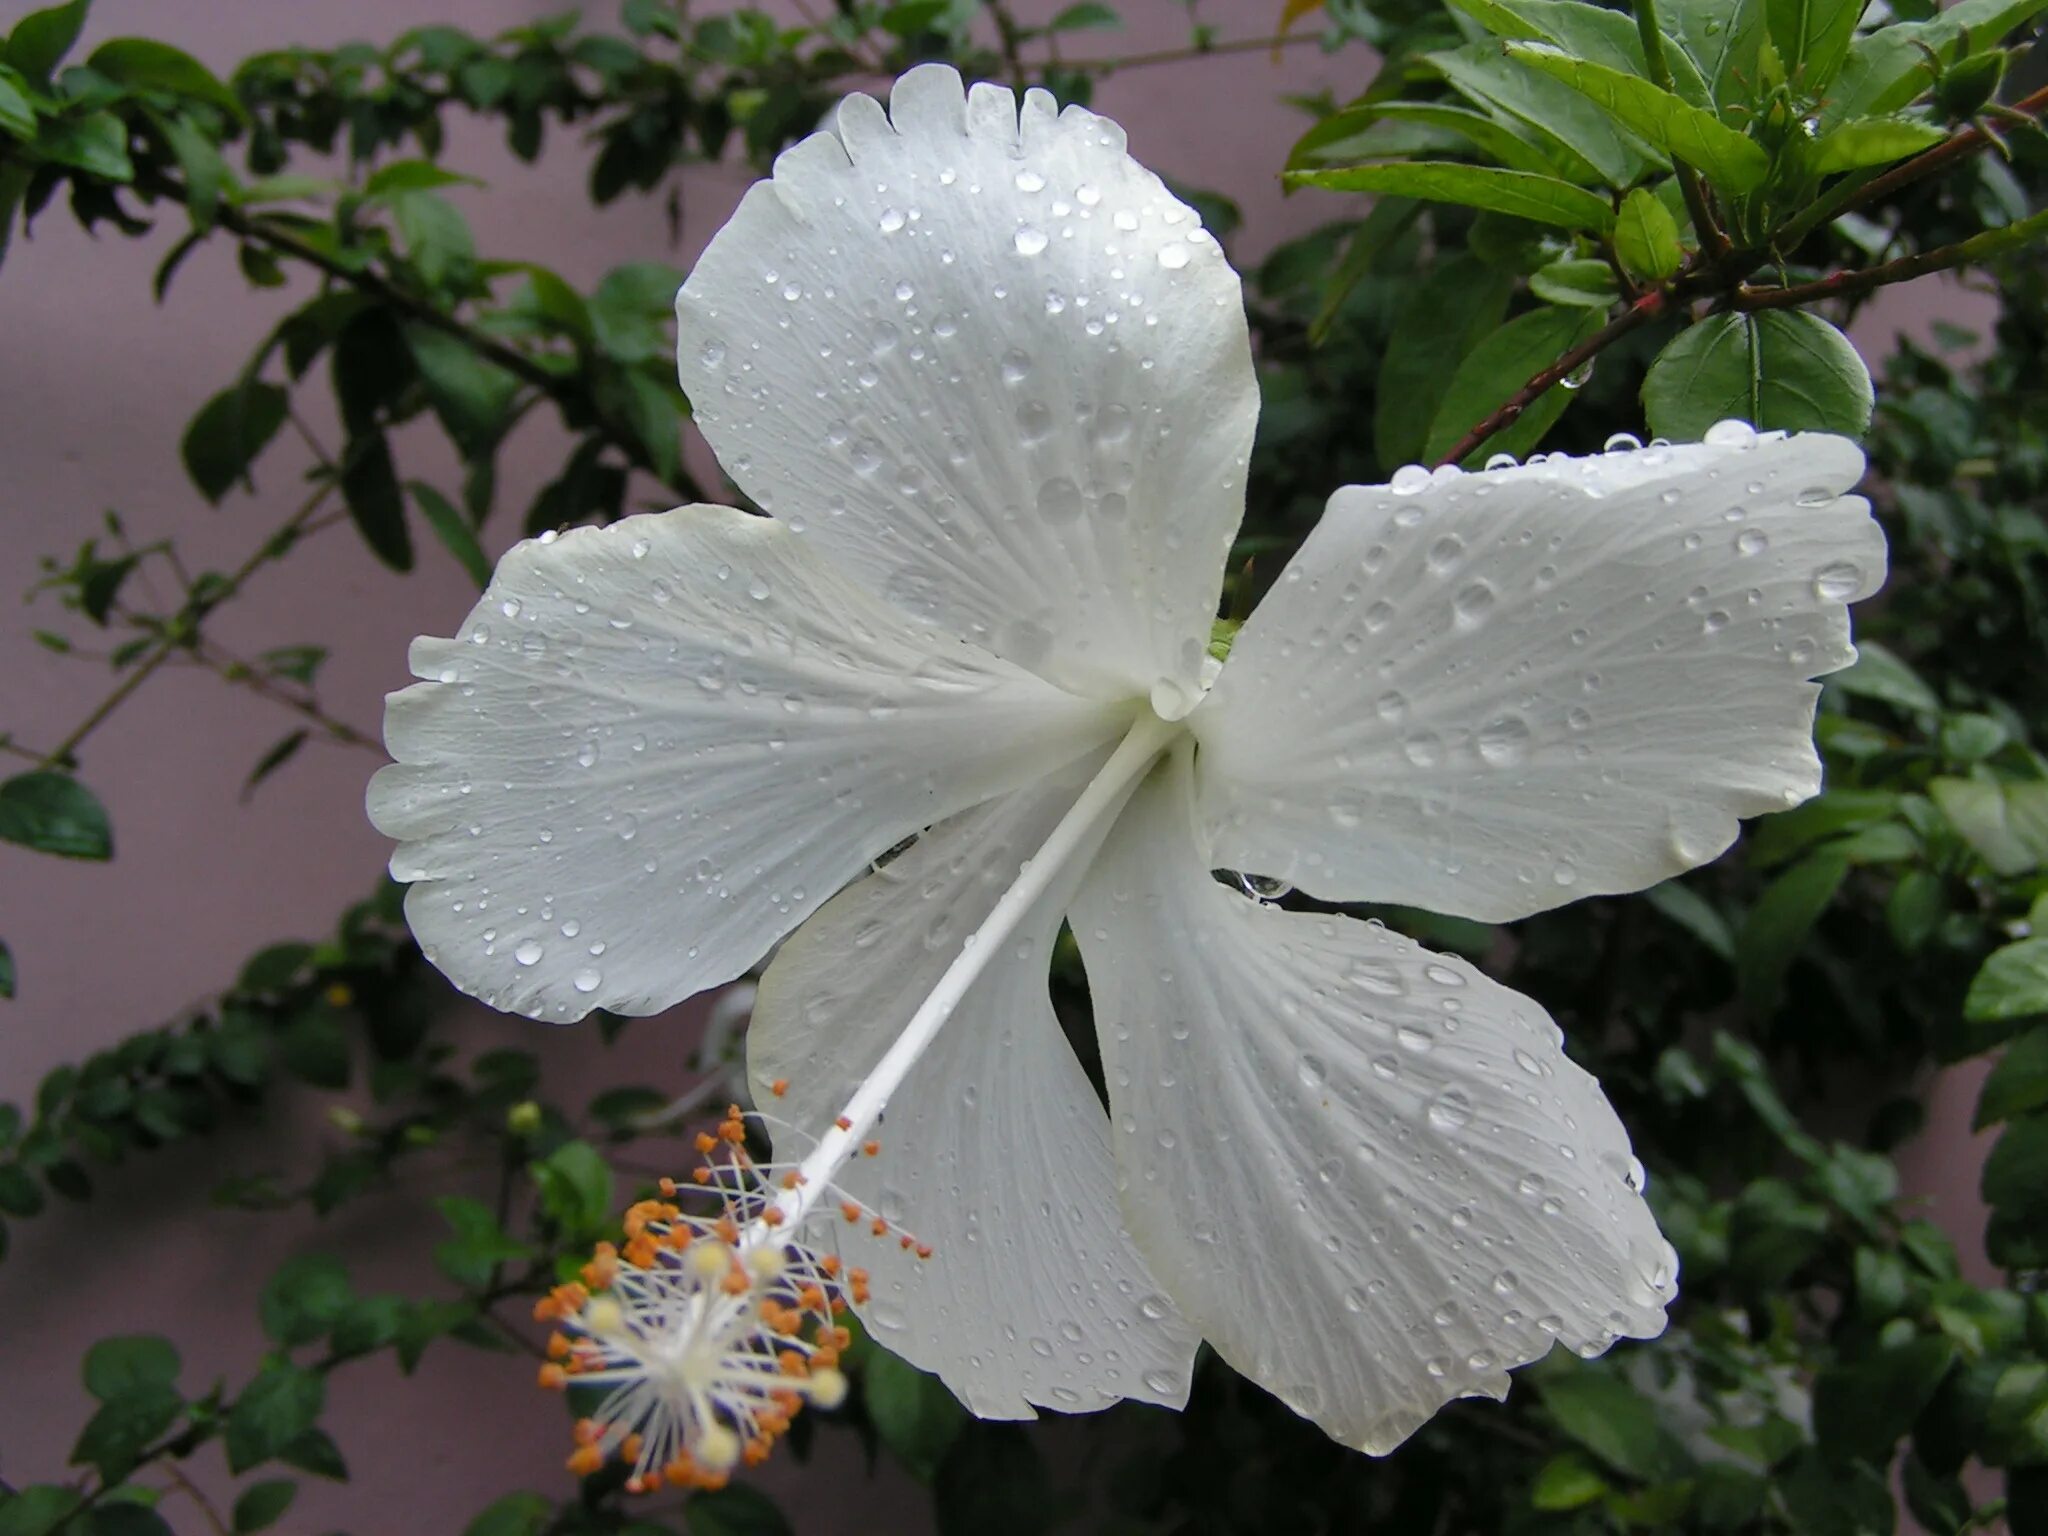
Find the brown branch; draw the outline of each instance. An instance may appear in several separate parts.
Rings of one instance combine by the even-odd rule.
[[[1591,336],[1568,351],[1555,362],[1536,374],[1493,412],[1469,430],[1439,462],[1439,466],[1458,463],[1495,434],[1513,424],[1535,401],[1623,336],[1666,313],[1672,305],[1664,292],[1654,291],[1643,296]]]
[[[216,1536],[230,1536],[229,1528],[217,1510],[199,1487],[187,1477],[174,1462],[165,1461],[162,1468],[176,1489],[184,1493],[199,1510]]]
[[[1944,247],[1862,269],[1839,271],[1807,283],[1774,287],[1737,287],[1731,307],[1745,312],[1801,306],[1832,298],[1860,296],[1882,287],[1985,260],[2048,230],[2048,212]]]
[[[382,755],[383,749],[379,741],[367,733],[325,712],[316,699],[280,685],[257,666],[232,655],[208,642],[200,641],[193,651],[193,659],[232,685],[246,688],[260,697],[294,711],[319,727],[329,738],[346,745],[363,748]]]

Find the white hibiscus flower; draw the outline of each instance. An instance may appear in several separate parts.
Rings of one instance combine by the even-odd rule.
[[[1215,245],[1102,117],[924,66],[787,152],[711,244],[679,298],[681,378],[724,468],[772,517],[697,506],[516,547],[456,639],[418,641],[370,799],[424,951],[461,987],[498,1006],[552,1019],[655,1011],[738,976],[795,928],[765,976],[747,1048],[756,1084],[787,1080],[780,1113],[828,1129],[781,1200],[794,1233],[832,1182],[931,1244],[931,1260],[878,1243],[866,1321],[987,1416],[1184,1399],[1198,1339],[1346,1443],[1384,1453],[1455,1396],[1504,1393],[1507,1371],[1562,1341],[1586,1353],[1660,1331],[1676,1277],[1620,1123],[1539,1005],[1378,925],[1265,905],[1211,876],[1220,867],[1277,878],[1329,902],[1396,901],[1494,922],[1656,882],[1715,857],[1751,816],[1813,795],[1815,678],[1852,660],[1846,605],[1877,587],[1885,559],[1850,442],[1718,428],[1706,443],[1343,489],[1218,669],[1206,653],[1259,405],[1238,281]],[[1047,957],[1065,918],[1085,955],[1107,1082],[1106,1112],[1048,1006]],[[884,1155],[847,1161],[887,1103]]]

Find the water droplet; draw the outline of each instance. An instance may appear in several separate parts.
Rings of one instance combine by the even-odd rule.
[[[1757,434],[1753,426],[1743,421],[1730,419],[1718,422],[1708,428],[1704,434],[1703,441],[1710,446],[1738,449],[1753,447],[1757,439]]]
[[[1013,182],[1018,190],[1028,193],[1036,193],[1044,189],[1046,182],[1044,176],[1034,170],[1027,168],[1017,172]]]
[[[1402,1024],[1396,1028],[1396,1042],[1404,1049],[1417,1054],[1428,1053],[1434,1046],[1434,1037],[1429,1031],[1413,1024]]]
[[[1822,566],[1814,574],[1813,584],[1816,595],[1829,602],[1847,602],[1862,586],[1863,574],[1859,566],[1850,561],[1835,561]]]
[[[1436,574],[1442,574],[1448,571],[1464,553],[1464,541],[1455,534],[1447,534],[1434,542],[1427,553],[1426,559],[1429,569]]]
[[[592,739],[584,742],[577,752],[576,760],[579,766],[587,769],[592,767],[599,761],[600,751],[598,743]]]
[[[1739,533],[1734,541],[1734,548],[1739,555],[1749,557],[1764,553],[1769,547],[1769,536],[1763,529],[1749,528]]]
[[[1294,887],[1286,881],[1255,874],[1245,873],[1238,876],[1239,886],[1246,894],[1263,901],[1279,901],[1293,891]]]
[[[1423,731],[1407,737],[1402,743],[1404,753],[1411,763],[1419,767],[1432,767],[1441,760],[1441,742],[1433,732]]]
[[[1049,436],[1052,429],[1052,415],[1049,407],[1042,401],[1032,400],[1022,404],[1017,411],[1017,421],[1023,444],[1031,446],[1043,441]]]
[[[1406,991],[1397,967],[1390,964],[1375,962],[1358,962],[1348,971],[1348,979],[1361,989],[1379,996],[1400,996]]]
[[[704,367],[714,369],[721,366],[727,354],[726,346],[722,342],[708,339],[701,347],[698,354],[700,362]]]
[[[1396,495],[1414,495],[1428,488],[1432,481],[1431,471],[1421,464],[1408,464],[1397,469],[1390,478],[1389,489]]]
[[[1487,581],[1478,580],[1463,588],[1453,600],[1454,618],[1462,627],[1473,627],[1483,622],[1495,602],[1495,591]]]
[[[878,220],[878,228],[885,234],[899,232],[906,224],[906,216],[903,211],[892,206],[884,209]]]
[[[1477,738],[1477,749],[1483,760],[1494,767],[1510,767],[1525,761],[1528,755],[1531,736],[1528,726],[1520,717],[1511,715],[1498,718],[1483,727]]]
[[[1024,381],[1031,371],[1032,359],[1027,353],[1013,348],[1002,356],[1000,367],[1003,380],[1006,384],[1014,386]]]
[[[1049,243],[1049,239],[1045,232],[1032,225],[1022,225],[1016,231],[1013,238],[1014,248],[1021,256],[1034,256],[1044,251]]]
[[[1081,492],[1073,481],[1064,477],[1055,477],[1042,483],[1037,494],[1037,508],[1041,516],[1051,522],[1060,523],[1068,522],[1080,516],[1084,506]]]
[[[1472,1117],[1472,1107],[1469,1097],[1461,1090],[1454,1087],[1445,1089],[1430,1104],[1428,1114],[1429,1122],[1440,1131],[1458,1130],[1469,1123]]]
[[[593,968],[586,968],[577,972],[571,982],[578,992],[586,994],[593,992],[601,985],[602,977],[599,971]]]
[[[1636,451],[1642,447],[1640,440],[1630,433],[1617,432],[1609,437],[1604,444],[1604,451],[1611,453]]]
[[[514,952],[514,957],[518,964],[529,967],[537,963],[542,959],[544,952],[543,946],[538,940],[529,939],[519,943]]]
[[[1192,256],[1191,248],[1185,243],[1180,241],[1172,241],[1161,247],[1158,253],[1158,261],[1161,266],[1170,270],[1177,270],[1187,266]]]
[[[1319,1056],[1304,1053],[1298,1060],[1297,1069],[1299,1077],[1304,1086],[1314,1089],[1319,1089],[1326,1083],[1328,1075],[1328,1066]]]

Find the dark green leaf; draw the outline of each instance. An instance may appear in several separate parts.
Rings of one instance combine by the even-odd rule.
[[[280,1519],[296,1498],[297,1483],[289,1478],[259,1481],[245,1489],[237,1498],[233,1507],[232,1523],[235,1533],[247,1533],[266,1529]]]
[[[98,1400],[106,1403],[139,1391],[174,1386],[182,1366],[178,1352],[168,1340],[156,1335],[134,1335],[101,1339],[89,1349],[81,1371],[87,1390]]]
[[[462,1536],[539,1536],[547,1527],[554,1513],[553,1501],[531,1492],[515,1492],[499,1498],[467,1525]]]
[[[279,1038],[280,1058],[287,1071],[312,1086],[334,1089],[347,1086],[351,1065],[348,1033],[338,1013],[323,1002],[307,1006],[291,1019]]]
[[[188,475],[207,500],[217,503],[238,483],[253,491],[248,469],[277,433],[289,414],[289,395],[282,387],[255,380],[245,380],[214,394],[192,419],[181,441],[181,453]]]
[[[1014,1425],[988,1423],[961,1437],[943,1462],[935,1482],[934,1497],[936,1520],[940,1536],[1041,1536],[1053,1522],[1054,1510],[1046,1473],[1032,1440]]]
[[[450,171],[428,160],[408,159],[391,162],[378,168],[364,183],[363,195],[370,199],[393,201],[402,193],[437,189],[453,185],[481,185],[475,178]]]
[[[481,588],[488,584],[491,568],[469,520],[433,487],[420,481],[410,481],[407,487],[427,524],[437,537]]]
[[[225,1442],[230,1470],[238,1474],[272,1458],[314,1426],[324,1404],[324,1378],[278,1358],[270,1361],[235,1399],[226,1419]]]
[[[22,88],[22,78],[19,73],[4,65],[0,65],[0,129],[26,141],[34,140],[37,132],[37,116],[34,106]]]
[[[83,116],[42,119],[35,147],[43,158],[111,181],[125,183],[133,180],[134,168],[128,152],[128,131],[122,120],[110,112],[96,112]]]
[[[2041,863],[2041,853],[2026,834],[2028,828],[2014,823],[2005,787],[1990,779],[1943,776],[1929,781],[1928,793],[1949,823],[1994,872],[2008,877],[2026,873]]]
[[[1964,1016],[1974,1022],[2008,1021],[2048,1013],[2048,937],[2031,937],[2008,945],[1992,953],[1974,977],[1964,1003]]]
[[[1444,261],[1426,273],[1396,320],[1380,365],[1375,402],[1374,437],[1380,464],[1391,467],[1421,460],[1427,447],[1430,426],[1460,363],[1480,341],[1498,327],[1512,292],[1512,278],[1466,255]]]
[[[54,1485],[32,1485],[0,1499],[0,1536],[45,1536],[54,1531],[79,1504],[82,1496],[73,1488]]]
[[[410,191],[394,195],[390,200],[408,255],[423,281],[434,287],[451,286],[465,279],[475,260],[474,240],[466,221],[453,204],[433,191]]]
[[[1620,295],[1614,272],[1607,262],[1594,258],[1570,258],[1550,263],[1530,275],[1529,286],[1535,296],[1555,305],[1604,311],[1619,301]]]
[[[325,1255],[304,1255],[288,1260],[274,1273],[261,1294],[260,1313],[265,1333],[275,1342],[287,1346],[309,1343],[324,1336],[333,1327],[353,1299],[346,1268],[339,1260]]]
[[[230,172],[215,143],[206,133],[184,117],[168,117],[161,120],[159,125],[184,177],[187,193],[185,200],[197,234],[212,227],[223,188],[230,180]],[[168,284],[168,273],[160,271],[156,286],[159,303]]]
[[[927,1484],[934,1478],[943,1459],[971,1417],[942,1382],[880,1346],[868,1352],[861,1376],[863,1404],[881,1440],[914,1477]]]
[[[1685,1464],[1685,1455],[1641,1393],[1616,1376],[1595,1368],[1564,1364],[1561,1359],[1555,1367],[1534,1377],[1544,1405],[1562,1433],[1620,1474],[1646,1480],[1671,1475]]]
[[[2011,1041],[1982,1087],[1972,1127],[1981,1129],[2048,1106],[2048,1025],[2037,1027]]]
[[[238,119],[244,114],[240,101],[217,77],[194,57],[168,44],[150,38],[130,37],[112,39],[96,48],[87,61],[89,67],[131,90],[160,92],[205,102]]]
[[[599,348],[623,365],[668,358],[671,354],[670,323],[681,273],[658,263],[633,263],[613,269],[602,279],[588,301],[587,310],[593,334]]]
[[[1759,85],[1758,57],[1766,32],[1763,0],[1660,0],[1658,11],[1660,19],[1705,80],[1714,105],[1726,114],[1729,107],[1748,104]]]
[[[466,342],[438,328],[413,323],[404,328],[405,339],[433,407],[456,442],[466,452],[474,452],[496,441],[507,427],[509,410],[520,384],[516,377],[498,365],[485,359]]]
[[[1805,312],[1768,310],[1759,313],[1719,313],[1681,332],[1652,365],[1643,383],[1642,398],[1651,431],[1675,441],[1697,441],[1720,420],[1740,419],[1762,430],[1820,430],[1860,438],[1868,428],[1874,396],[1868,370],[1845,336],[1828,322]]]
[[[1863,637],[1859,643],[1857,661],[1844,670],[1831,674],[1827,679],[1827,687],[1855,696],[1879,700],[1910,713],[1935,714],[1941,711],[1941,698],[1911,667],[1888,648],[1873,640]]]
[[[1575,182],[1597,182],[1619,189],[1634,184],[1654,163],[1641,144],[1596,105],[1570,87],[1504,55],[1497,43],[1428,54],[1425,59],[1462,95],[1486,111],[1518,126],[1546,151],[1562,175]]]
[[[0,782],[0,839],[62,857],[101,861],[111,858],[113,850],[109,820],[103,807],[89,789],[69,774],[51,770],[33,770]]]
[[[1955,1347],[1944,1337],[1924,1336],[1894,1347],[1857,1351],[1822,1372],[1815,1382],[1813,1412],[1816,1439],[1823,1454],[1835,1460],[1858,1458],[1882,1465],[1888,1463],[1895,1445],[1932,1396],[1955,1359]]]
[[[16,966],[10,948],[4,940],[0,940],[0,998],[11,999],[16,996]]]
[[[1118,30],[1123,26],[1122,19],[1112,7],[1094,0],[1078,0],[1055,15],[1046,25],[1045,30],[1053,33],[1080,30]]]
[[[2011,1121],[1986,1159],[1981,1178],[1981,1192],[1986,1203],[1998,1209],[2000,1215],[2034,1226],[2048,1217],[2048,1114],[2033,1113]]]
[[[404,501],[387,439],[381,431],[351,441],[344,451],[341,485],[348,511],[364,541],[383,563],[400,573],[411,570],[414,560],[412,544],[404,515]]]
[[[613,1173],[600,1154],[586,1142],[569,1141],[530,1168],[539,1190],[543,1208],[566,1234],[593,1233],[610,1222],[614,1201]]]
[[[1850,866],[1847,859],[1825,847],[1790,868],[1767,887],[1742,926],[1737,947],[1737,979],[1745,1003],[1753,1012],[1764,1013],[1774,1004],[1784,977],[1822,912],[1830,905]]]
[[[1444,161],[1418,161],[1288,173],[1285,179],[1289,184],[1315,186],[1337,191],[1368,191],[1471,206],[1566,228],[1604,232],[1613,222],[1613,210],[1604,197],[1560,179],[1522,171]]]
[[[1466,356],[1454,375],[1433,422],[1423,455],[1425,462],[1438,462],[1454,448],[1465,433],[1490,416],[1529,380],[1551,366],[1600,326],[1600,315],[1586,310],[1546,307],[1515,318],[1493,332]],[[1573,400],[1572,390],[1560,382],[1541,395],[1509,426],[1494,434],[1466,456],[1469,463],[1500,453],[1526,456]]]
[[[69,3],[30,12],[17,22],[0,55],[32,83],[41,84],[49,79],[56,66],[68,53],[82,30],[90,0],[69,0]]]
[[[1937,125],[1918,120],[1898,118],[1871,118],[1845,124],[1826,132],[1806,146],[1803,163],[1809,174],[1818,176],[1889,164],[1943,141],[1947,132]]]
[[[754,1487],[742,1485],[696,1494],[685,1508],[690,1536],[793,1536],[793,1528],[767,1494]]]

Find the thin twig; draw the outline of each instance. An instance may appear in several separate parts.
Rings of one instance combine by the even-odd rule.
[[[1271,51],[1308,44],[1323,44],[1324,35],[1314,32],[1291,32],[1264,37],[1234,39],[1135,54],[1096,59],[1081,58],[1068,61],[1064,67],[1073,71],[1105,74],[1117,71],[1183,62],[1212,56]]]
[[[174,1461],[165,1461],[162,1469],[174,1486],[188,1497],[199,1510],[217,1536],[231,1536],[230,1529],[201,1489],[186,1476]]]
[[[1457,464],[1495,434],[1511,425],[1542,395],[1582,367],[1615,341],[1668,311],[1670,305],[1664,293],[1654,291],[1643,296],[1590,337],[1567,351],[1554,363],[1540,371],[1483,420],[1470,429],[1438,463],[1442,465]]]
[[[231,685],[244,687],[261,697],[304,716],[336,742],[382,754],[383,749],[375,737],[327,713],[314,698],[284,687],[254,664],[234,656],[210,642],[200,641],[192,653],[195,663],[206,667]]]
[[[1882,287],[1986,260],[2041,233],[2048,233],[2048,211],[2011,225],[2002,227],[1944,247],[1862,269],[1839,271],[1807,283],[1766,288],[1738,287],[1731,306],[1744,312],[1793,307],[1828,299],[1857,297]]]

